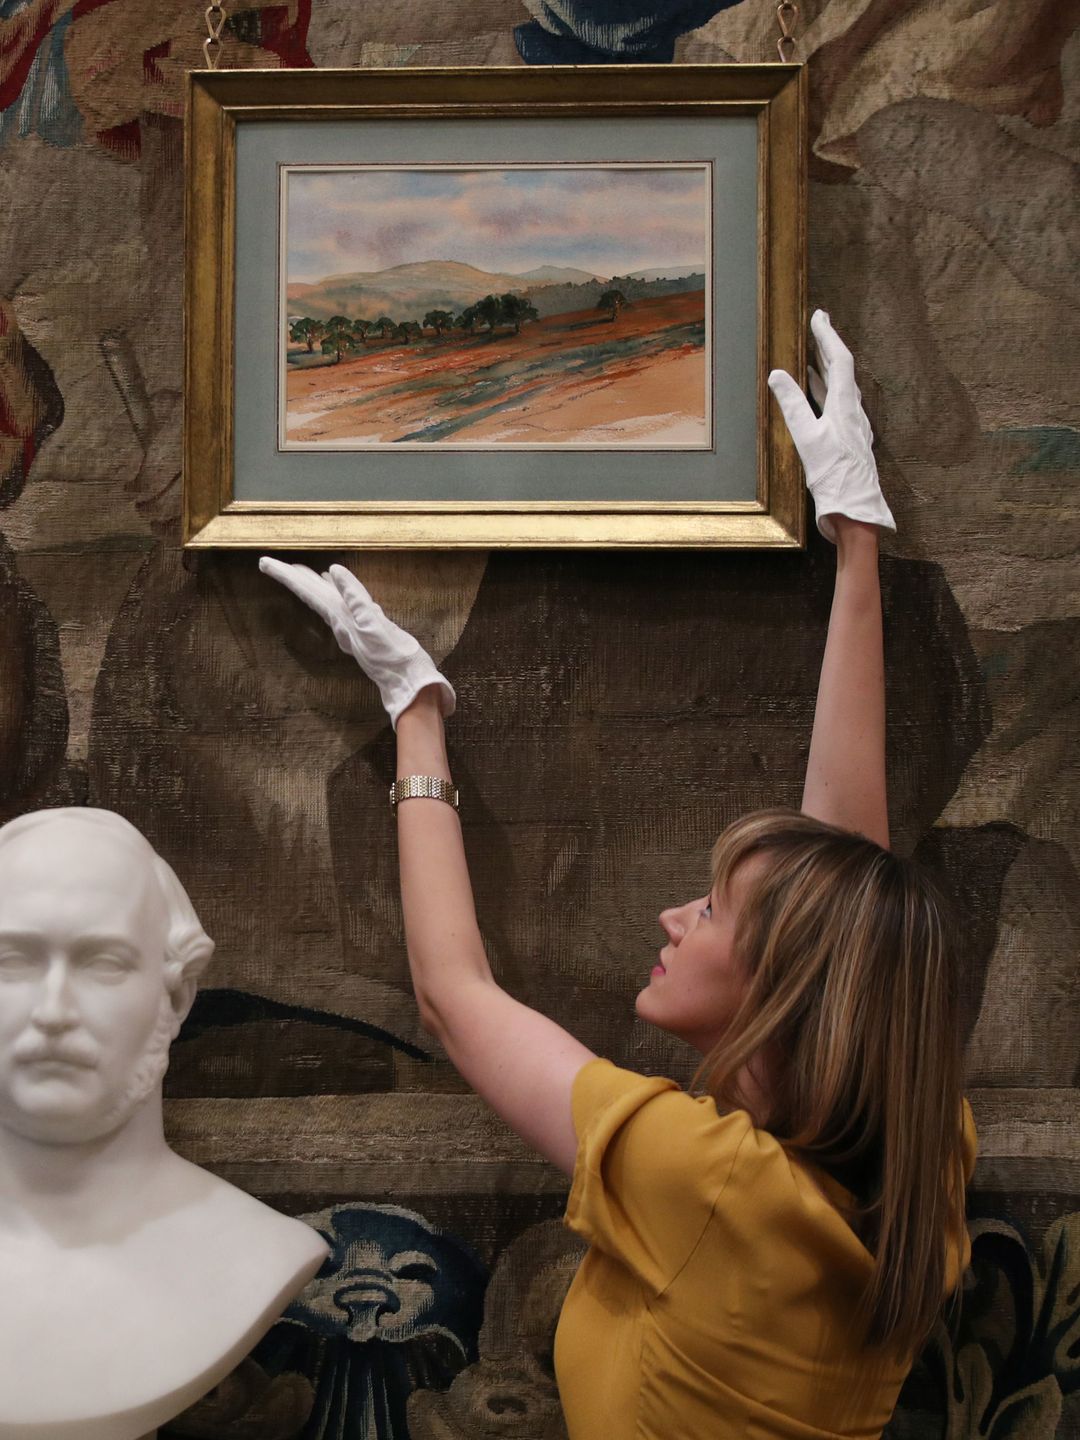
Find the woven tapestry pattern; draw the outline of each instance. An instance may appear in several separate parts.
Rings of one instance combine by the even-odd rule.
[[[232,1377],[161,1433],[207,1440],[561,1440],[551,1354],[553,1324],[580,1251],[559,1221],[567,1184],[485,1112],[420,1027],[408,983],[388,806],[393,739],[377,697],[316,620],[258,574],[251,556],[215,553],[185,566],[178,537],[182,363],[182,79],[201,62],[202,8],[175,0],[5,0],[0,5],[0,820],[45,805],[92,803],[124,813],[177,869],[218,949],[166,1078],[168,1137],[179,1152],[323,1231],[334,1252],[326,1269]],[[968,1086],[982,1144],[971,1200],[973,1266],[958,1334],[939,1332],[912,1375],[891,1428],[893,1440],[1029,1440],[1080,1435],[1080,816],[1076,736],[1080,731],[1080,264],[1080,4],[1075,0],[806,0],[798,39],[811,89],[811,294],[853,348],[898,534],[884,543],[890,786],[896,843],[943,872],[965,911],[964,1015]],[[657,911],[700,887],[712,839],[739,812],[799,799],[831,592],[831,549],[815,535],[805,555],[560,553],[363,556],[364,581],[444,666],[460,697],[449,737],[482,926],[500,982],[619,1063],[689,1078],[689,1053],[633,1021],[632,1002],[658,942]],[[460,65],[605,58],[759,61],[775,57],[775,8],[759,4],[482,0],[292,0],[231,10],[222,64],[244,66]]]

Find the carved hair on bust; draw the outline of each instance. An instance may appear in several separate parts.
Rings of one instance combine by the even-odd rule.
[[[173,870],[135,826],[115,812],[91,807],[59,807],[37,811],[13,819],[0,827],[0,850],[29,831],[57,822],[77,822],[97,827],[126,842],[146,861],[158,885],[167,910],[168,920],[164,956],[166,987],[171,994],[187,979],[196,980],[208,966],[216,945],[203,928],[186,891]]]

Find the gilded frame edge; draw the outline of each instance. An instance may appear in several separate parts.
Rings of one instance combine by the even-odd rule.
[[[182,544],[188,549],[785,548],[805,547],[806,503],[799,461],[777,408],[770,404],[765,378],[771,368],[784,368],[806,383],[807,79],[802,64],[311,70],[189,71],[184,132],[185,204],[184,428],[182,486]],[[519,502],[346,503],[238,502],[233,499],[233,338],[235,291],[235,132],[244,119],[342,119],[342,114],[437,118],[444,114],[509,119],[537,114],[579,116],[697,113],[756,114],[759,132],[759,253],[758,472],[756,501],[698,504]]]

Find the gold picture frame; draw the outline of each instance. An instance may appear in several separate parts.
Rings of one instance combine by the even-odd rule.
[[[185,136],[186,228],[183,542],[186,547],[295,549],[400,548],[798,548],[805,544],[805,498],[799,462],[765,381],[776,366],[805,381],[806,261],[806,75],[802,65],[757,65],[227,71],[193,71],[188,78]],[[400,455],[284,453],[270,396],[283,386],[254,356],[258,339],[284,377],[288,371],[283,315],[268,319],[269,297],[288,293],[271,257],[283,254],[265,216],[284,212],[269,178],[292,160],[325,154],[367,159],[375,142],[393,157],[406,150],[420,170],[427,147],[456,155],[452,168],[465,169],[480,137],[507,170],[510,156],[558,154],[552,166],[582,154],[650,153],[656,166],[741,150],[757,213],[719,192],[714,214],[740,234],[745,263],[723,275],[723,293],[749,323],[729,324],[730,344],[742,346],[740,364],[712,343],[709,396],[743,438],[744,461],[719,462],[723,426],[713,423],[711,446],[698,454],[628,452],[533,449],[496,460],[477,449],[425,447]],[[742,491],[714,494],[714,475],[740,468]],[[716,246],[709,281],[720,295],[718,267],[738,246]],[[618,476],[625,473],[641,493],[620,493]],[[608,486],[603,494],[578,495],[590,483]],[[509,494],[494,493],[506,473]]]

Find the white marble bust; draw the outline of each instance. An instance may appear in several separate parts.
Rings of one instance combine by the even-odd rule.
[[[13,1440],[135,1440],[183,1410],[233,1368],[322,1264],[327,1249],[319,1234],[175,1155],[165,1143],[162,1120],[162,1083],[170,1050],[213,949],[174,873],[135,828],[113,813],[88,808],[39,811],[0,828],[0,1438]]]

